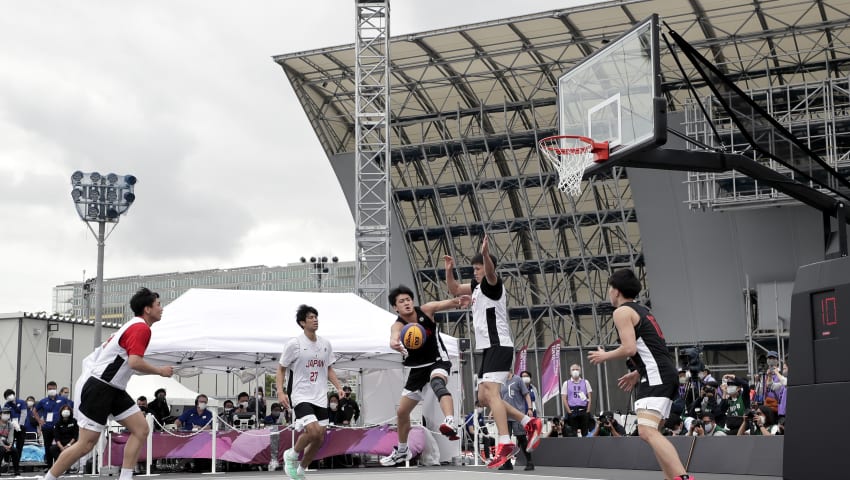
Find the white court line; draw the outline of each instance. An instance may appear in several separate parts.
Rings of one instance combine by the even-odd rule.
[[[603,480],[605,479],[580,477],[569,477],[554,475],[543,475],[535,474],[531,475],[520,473],[502,473],[503,471],[499,475],[520,475],[529,478],[555,478],[565,480]],[[495,469],[481,470],[457,470],[452,469],[448,470],[441,470],[440,472],[458,472],[492,475]],[[437,471],[432,473],[438,473]]]

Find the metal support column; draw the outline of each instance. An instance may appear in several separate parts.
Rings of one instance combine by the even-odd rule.
[[[389,1],[368,1],[356,0],[355,83],[355,153],[357,168],[355,217],[356,229],[356,290],[358,295],[383,308],[388,308],[387,294],[389,289],[390,263],[390,181],[388,168],[390,155],[389,142]]]

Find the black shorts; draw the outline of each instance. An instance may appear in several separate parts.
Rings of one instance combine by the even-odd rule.
[[[646,382],[639,382],[635,390],[635,400],[639,399],[653,397],[667,398],[674,401],[678,396],[679,386],[677,383],[663,383],[655,386],[651,386]]]
[[[93,377],[89,377],[84,384],[80,392],[80,401],[77,407],[78,413],[83,415],[88,420],[100,426],[105,426],[110,415],[117,420],[122,420],[139,410],[135,400],[125,391],[115,387]],[[86,427],[91,426],[81,418],[77,418],[80,426]]]
[[[484,349],[483,354],[482,362],[479,369],[478,376],[479,379],[484,378],[484,374],[495,372],[510,372],[514,358],[514,347],[495,346]]]
[[[294,408],[295,420],[303,420],[303,424],[306,425],[313,422],[317,422],[321,425],[324,426],[328,425],[329,413],[328,408],[318,406],[308,402],[304,402],[297,404]]]
[[[435,370],[445,370],[447,379],[453,365],[448,361],[438,361],[430,365],[424,367],[412,368],[403,389],[412,392],[421,391],[430,381],[432,372]]]

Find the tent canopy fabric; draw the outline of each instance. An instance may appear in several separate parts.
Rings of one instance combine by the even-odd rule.
[[[194,366],[207,371],[275,372],[284,344],[290,339],[302,333],[295,320],[296,309],[302,304],[310,305],[319,312],[319,335],[329,340],[337,357],[334,367],[340,369],[401,368],[402,355],[389,348],[389,329],[396,315],[373,304],[352,293],[335,293],[190,289],[166,307],[161,320],[152,326],[152,337],[145,357],[154,364],[178,366],[178,370],[192,370]],[[447,341],[447,345],[457,356],[456,341]]]
[[[126,391],[134,400],[141,396],[146,396],[149,402],[153,401],[155,392],[160,388],[166,389],[166,397],[169,404],[174,405],[193,405],[198,393],[187,387],[178,381],[172,378],[168,378],[156,375],[133,375],[129,380]],[[208,396],[208,406],[213,407],[220,406],[220,402],[216,399]]]

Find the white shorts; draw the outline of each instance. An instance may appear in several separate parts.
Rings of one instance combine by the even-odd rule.
[[[640,414],[640,410],[646,410],[654,412],[660,416],[660,419],[665,419],[669,417],[670,412],[673,402],[671,399],[664,397],[645,397],[635,401],[635,410],[638,415]]]
[[[498,372],[485,372],[482,376],[478,381],[478,383],[482,383],[486,382],[497,383],[503,385],[507,382],[508,379],[512,376],[512,372],[508,371],[502,371]]]

